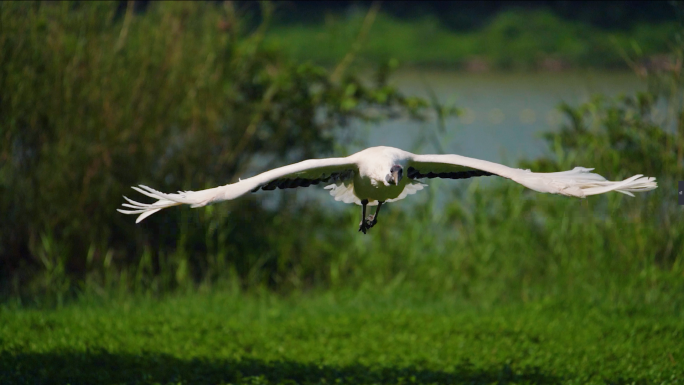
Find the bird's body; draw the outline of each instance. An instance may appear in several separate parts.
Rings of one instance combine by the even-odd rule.
[[[397,201],[420,190],[425,186],[419,179],[428,178],[464,179],[473,177],[495,175],[510,179],[536,191],[583,198],[587,196],[613,191],[633,196],[632,192],[648,191],[657,188],[656,179],[637,175],[623,181],[615,182],[609,181],[587,168],[577,167],[569,171],[550,173],[535,173],[528,170],[517,169],[486,161],[451,154],[441,155],[418,155],[395,148],[382,146],[369,148],[343,158],[312,159],[274,169],[235,183],[206,190],[180,192],[176,194],[165,194],[145,186],[132,187],[138,191],[158,200],[150,205],[124,198],[129,202],[122,205],[133,210],[117,210],[126,214],[140,214],[137,222],[164,208],[182,204],[198,207],[221,201],[234,199],[251,192],[316,185],[322,182],[331,182],[326,188],[337,201],[363,205],[362,219],[359,230],[365,232],[377,223],[377,216],[383,203]],[[366,206],[378,206],[376,214],[366,217]]]
[[[353,191],[355,196],[360,200],[367,199],[371,205],[386,201],[395,199],[400,196],[407,184],[410,183],[408,178],[402,178],[397,185],[389,183],[386,179],[389,170],[395,165],[399,165],[405,168],[409,153],[392,147],[371,147],[353,155],[359,159],[368,159],[368,161],[362,162],[357,162],[360,171],[354,175],[353,182]]]

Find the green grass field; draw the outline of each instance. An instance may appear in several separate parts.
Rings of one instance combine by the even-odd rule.
[[[55,310],[39,310],[6,305],[0,309],[0,384],[136,384],[140,383],[181,384],[207,383],[274,384],[327,383],[367,384],[375,383],[464,384],[502,383],[571,384],[597,383],[620,384],[671,384],[684,382],[684,312],[672,306],[617,306],[606,303],[548,301],[491,305],[479,305],[451,298],[424,297],[410,292],[378,293],[360,291],[355,294],[315,294],[278,297],[272,295],[206,294],[175,295],[161,300],[145,299],[97,302],[82,301]]]

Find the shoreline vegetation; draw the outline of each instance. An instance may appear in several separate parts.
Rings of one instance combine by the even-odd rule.
[[[321,24],[306,24],[274,25],[266,35],[266,42],[278,47],[295,61],[308,61],[327,66],[336,65],[355,44],[359,44],[358,56],[365,65],[395,59],[403,67],[437,68],[470,72],[513,71],[542,71],[555,72],[583,69],[636,69],[644,71],[665,69],[672,65],[671,51],[673,42],[680,28],[677,22],[666,22],[655,24],[640,24],[626,30],[604,30],[584,23],[565,20],[548,11],[510,10],[499,13],[480,29],[462,32],[449,30],[432,16],[416,20],[401,20],[378,11],[364,38],[357,41],[369,14],[360,11],[345,15],[329,14]],[[641,59],[630,64],[633,56]]]

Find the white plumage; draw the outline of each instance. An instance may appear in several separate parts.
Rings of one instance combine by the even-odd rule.
[[[558,194],[582,198],[611,191],[615,191],[633,196],[633,192],[649,191],[658,187],[654,178],[637,175],[619,182],[608,181],[600,175],[591,172],[590,168],[577,167],[569,171],[550,173],[535,173],[528,170],[517,169],[486,161],[452,154],[442,155],[418,155],[391,147],[372,147],[343,158],[312,159],[268,171],[247,179],[242,179],[235,183],[199,191],[187,191],[174,194],[166,194],[142,185],[133,189],[158,201],[150,204],[140,203],[124,197],[129,202],[122,205],[133,210],[117,210],[125,214],[139,214],[136,223],[164,208],[182,204],[187,204],[194,208],[217,202],[235,199],[250,192],[280,188],[306,187],[324,182],[333,182],[325,187],[337,201],[363,205],[362,219],[359,230],[365,232],[377,222],[377,215],[383,203],[397,201],[422,189],[424,185],[418,179],[436,177],[452,179],[461,179],[479,176],[496,175],[512,180],[538,192]],[[379,205],[375,215],[365,217],[366,205]]]

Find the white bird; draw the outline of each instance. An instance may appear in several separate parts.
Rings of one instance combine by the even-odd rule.
[[[632,192],[648,191],[657,188],[655,178],[636,175],[622,181],[608,181],[600,175],[591,172],[592,168],[576,167],[570,171],[547,173],[536,173],[491,162],[452,154],[438,155],[418,155],[395,148],[382,146],[369,148],[343,158],[312,159],[271,170],[231,184],[199,191],[187,191],[170,194],[163,193],[143,185],[133,189],[158,201],[150,204],[136,202],[124,196],[127,201],[123,206],[134,210],[117,209],[123,214],[139,214],[136,223],[162,209],[186,203],[194,208],[226,200],[232,200],[251,192],[316,185],[322,182],[333,182],[325,187],[336,200],[348,203],[355,203],[362,206],[362,220],[358,230],[364,233],[376,224],[381,206],[386,202],[394,202],[423,189],[425,185],[418,180],[426,178],[462,179],[481,176],[497,175],[514,181],[535,191],[584,198],[588,196],[614,191],[633,196]],[[366,217],[366,207],[378,205],[375,214]]]

